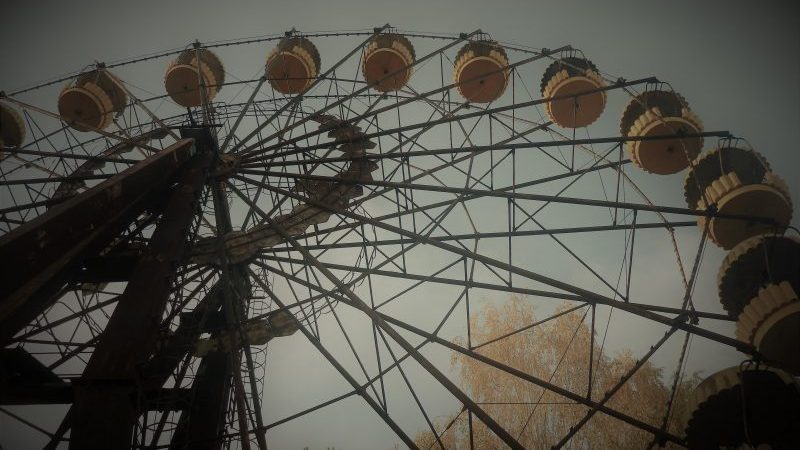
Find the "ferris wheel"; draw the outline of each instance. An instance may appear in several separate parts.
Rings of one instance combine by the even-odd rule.
[[[112,63],[94,63],[76,73],[28,89],[0,94],[0,252],[5,263],[0,298],[2,413],[48,448],[265,448],[274,432],[353,399],[410,448],[420,447],[414,434],[427,429],[434,437],[433,448],[446,447],[423,393],[433,386],[459,405],[473,433],[473,420],[510,448],[526,446],[450,373],[442,350],[467,357],[577,405],[580,416],[551,447],[561,448],[597,417],[609,417],[647,435],[651,445],[711,448],[766,444],[779,448],[798,446],[800,351],[800,240],[791,225],[792,205],[788,187],[759,152],[727,131],[709,131],[672,85],[654,77],[631,80],[607,73],[603,63],[570,46],[548,49],[501,42],[481,30],[455,35],[401,31],[387,26],[365,31],[306,33],[293,30],[276,36],[189,45],[175,50]],[[567,387],[486,356],[472,337],[477,304],[509,301],[512,294],[542,306],[547,321],[576,310],[591,324],[591,344],[577,350],[589,361],[584,388]],[[693,393],[691,420],[680,434],[668,427],[675,385],[661,423],[650,423],[610,401],[667,341],[681,342],[671,369],[682,370],[694,336],[722,349],[740,351],[743,364],[708,376]],[[650,348],[604,392],[593,392],[595,335],[621,336],[636,323],[637,337]],[[718,273],[719,309],[699,310],[692,296],[706,243],[728,251]],[[647,292],[640,260],[659,266],[673,285],[656,292]],[[59,410],[56,424],[14,410],[19,404]],[[686,204],[666,204],[649,194],[660,188],[683,194]],[[680,240],[687,235],[700,244],[688,254]],[[716,323],[735,322],[735,335],[718,331]],[[307,399],[283,402],[282,390]],[[607,135],[605,122],[620,126],[618,134]],[[335,385],[320,382],[322,372],[337,379]],[[531,324],[496,340],[508,339],[536,325]]]

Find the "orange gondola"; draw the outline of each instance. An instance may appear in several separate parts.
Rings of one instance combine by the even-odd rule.
[[[505,51],[497,42],[486,39],[482,39],[470,42],[461,48],[457,55],[453,74],[453,78],[459,92],[466,100],[475,103],[487,103],[498,99],[506,89],[509,77],[508,58]]]
[[[800,434],[796,425],[800,420],[800,410],[796,407],[800,399],[800,387],[789,374],[776,369],[743,365],[722,370],[708,377],[699,384],[690,397],[690,410],[692,414],[686,428],[686,440],[690,449],[742,448],[743,444],[749,444],[748,448],[797,448],[800,443]]]
[[[768,232],[781,231],[787,227],[792,216],[792,204],[786,183],[772,171],[764,158],[754,151],[728,146],[723,146],[703,153],[696,158],[686,176],[684,185],[685,197],[689,207],[704,211],[711,207],[720,215],[736,215],[760,219],[756,220],[712,216],[708,219],[704,216],[698,217],[698,223],[701,228],[705,227],[708,220],[708,236],[715,243],[725,249],[730,249],[747,238]]]
[[[800,374],[800,324],[800,251],[800,239],[788,236],[765,234],[752,237],[735,246],[724,259],[718,274],[718,282],[720,301],[730,316],[737,319],[736,328],[737,338],[754,346],[767,360],[779,362],[783,368],[795,374]]]
[[[592,62],[586,59],[571,56],[562,58],[554,62],[546,69],[541,82],[541,93],[543,98],[550,99],[545,105],[547,113],[551,120],[559,126],[567,128],[575,128],[587,126],[597,120],[603,112],[606,102],[606,92],[597,90],[605,86],[605,82]]]
[[[127,104],[128,98],[126,93],[114,76],[104,69],[96,69],[79,75],[74,81],[63,89],[58,100],[58,110],[63,119],[73,128],[80,131],[88,131],[92,129],[105,129],[112,123],[114,115],[122,112]]]
[[[178,57],[168,67],[165,77],[165,88],[170,97],[178,104],[184,107],[195,107],[201,105],[205,96],[206,101],[211,101],[221,89],[225,80],[224,68],[218,57],[209,50],[201,48],[197,49],[188,49],[180,53]]]
[[[683,138],[678,136],[696,134],[703,131],[702,121],[690,110],[687,102],[678,93],[662,90],[648,90],[633,98],[626,108],[621,119],[620,130],[622,136],[639,137],[643,138],[676,135],[675,138],[667,139],[639,140],[629,141],[626,147],[633,163],[647,172],[657,174],[673,174],[685,169],[694,158],[700,153],[703,143],[702,137],[691,137]]]
[[[298,94],[308,88],[319,73],[321,62],[320,56],[318,51],[311,41],[303,37],[286,37],[280,41],[267,58],[266,65],[266,74],[272,87],[277,91],[284,94]]]
[[[21,116],[16,110],[4,102],[0,102],[0,147],[20,147],[25,140],[26,130],[25,124]],[[6,156],[6,152],[0,151],[0,160]]]
[[[375,89],[381,92],[387,92],[396,91],[404,87],[410,79],[412,71],[411,66],[415,60],[415,54],[414,49],[409,40],[401,35],[393,33],[383,33],[375,36],[369,43],[364,51],[362,69],[365,80]]]

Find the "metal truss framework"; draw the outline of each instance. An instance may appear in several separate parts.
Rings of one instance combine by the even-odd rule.
[[[479,420],[510,448],[524,448],[519,439],[421,350],[433,344],[478,361],[584,407],[585,415],[554,447],[561,448],[598,412],[651,434],[654,442],[687,445],[681,436],[606,405],[616,392],[674,335],[698,336],[758,358],[755,348],[705,327],[711,321],[729,321],[728,315],[695,309],[691,297],[706,235],[686,276],[675,240],[675,230],[695,226],[697,216],[763,222],[759,217],[718,215],[715,211],[652,204],[628,175],[622,146],[635,139],[669,139],[675,136],[581,138],[560,134],[550,122],[522,119],[522,114],[554,99],[517,98],[525,89],[519,70],[573,50],[569,45],[553,50],[506,46],[522,56],[509,66],[513,83],[511,104],[475,106],[451,98],[455,84],[443,81],[449,52],[481,31],[452,36],[408,33],[412,37],[446,41],[417,58],[414,69],[440,65],[441,82],[420,92],[410,88],[389,96],[376,94],[360,79],[343,74],[371,38],[389,25],[365,32],[304,34],[310,38],[355,36],[359,41],[298,96],[283,98],[267,92],[267,77],[229,82],[224,87],[253,87],[244,103],[211,102],[201,78],[202,106],[159,119],[153,105],[165,96],[138,99],[130,89],[130,111],[118,118],[119,131],[81,140],[53,113],[20,100],[28,92],[49,87],[52,83],[10,93],[6,100],[24,108],[34,137],[24,148],[4,148],[11,163],[0,172],[0,185],[12,201],[0,206],[0,257],[16,264],[16,272],[3,271],[0,289],[0,338],[3,344],[0,404],[72,404],[58,428],[51,433],[4,408],[0,411],[46,435],[50,449],[67,440],[72,448],[221,448],[225,442],[238,441],[241,447],[267,449],[267,431],[358,395],[409,448],[417,448],[413,432],[391,415],[386,393],[386,374],[397,372],[437,444],[462,413],[468,416],[471,445],[474,420]],[[590,312],[593,353],[596,307],[604,307],[665,326],[666,331],[601,398],[591,393],[592,365],[588,393],[576,392],[482,354],[480,349],[581,309]],[[292,323],[353,389],[270,423],[264,423],[259,357],[246,340],[248,327],[288,312]],[[470,332],[470,293],[478,290],[570,303],[571,307],[488,342],[459,344],[439,333],[464,308],[467,336]],[[673,241],[685,295],[668,306],[636,298],[631,291],[636,235],[660,229]],[[515,243],[535,237],[548,241],[594,282],[591,289],[528,269],[514,257]],[[435,284],[458,293],[432,331],[388,312],[406,296]],[[567,240],[588,233],[625,233],[619,278],[610,278]],[[437,429],[408,369],[412,359],[462,406],[446,429]],[[331,128],[308,129],[329,114],[340,118],[339,125],[364,127],[359,139],[377,142],[379,152],[355,156],[330,155],[336,146],[325,137]],[[352,341],[336,305],[341,304],[360,313],[371,328],[373,351],[366,357]],[[604,221],[555,227],[546,225],[546,211],[564,206],[602,212]],[[452,227],[452,217],[472,223],[471,206],[491,204],[508,229],[488,231]],[[362,190],[343,209],[302,188],[310,183]],[[314,209],[309,220],[331,216],[299,232],[282,225],[301,206]],[[322,318],[347,341],[343,351],[357,362],[348,366],[324,338]],[[447,262],[420,273],[408,262],[425,247]],[[555,168],[548,174],[526,179],[517,172],[527,158],[538,158]],[[217,258],[213,264],[192,262],[192,248],[202,240],[213,243]],[[230,340],[234,349],[195,356],[198,339]],[[566,195],[594,175],[602,186],[603,198]],[[659,80],[650,77],[631,81],[616,78],[599,92],[627,91]],[[375,164],[376,178],[346,178],[345,167],[356,164]],[[195,46],[196,51],[276,41],[283,36]],[[245,261],[231,260],[230,236],[253,254]],[[381,279],[392,279],[402,286],[396,294],[382,296],[375,287]],[[170,52],[102,67],[109,70],[173,56]],[[56,348],[52,359],[42,363],[28,349],[37,345]],[[71,182],[87,190],[58,198],[52,191]],[[405,107],[421,106],[430,114],[413,121]],[[730,134],[719,130],[686,137],[730,139]],[[58,122],[46,133],[30,112]],[[506,252],[507,260],[478,248],[487,242]],[[262,245],[264,229],[270,230],[280,244]],[[78,377],[60,376],[65,367],[77,368]],[[605,192],[604,176],[617,184],[611,193]],[[628,190],[640,194],[640,201],[626,201]],[[432,147],[428,136],[445,130]],[[358,254],[355,265],[341,262]],[[558,185],[556,192],[535,190]]]

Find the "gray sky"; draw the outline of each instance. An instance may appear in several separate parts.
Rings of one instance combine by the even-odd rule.
[[[672,84],[703,120],[707,130],[727,130],[748,140],[789,184],[793,198],[800,198],[800,154],[794,134],[800,124],[800,18],[794,2],[694,1],[535,1],[456,1],[232,2],[190,1],[161,2],[27,1],[6,0],[0,4],[4,24],[0,31],[1,89],[9,91],[78,70],[95,61],[112,61],[185,46],[196,38],[204,42],[278,33],[294,27],[302,31],[368,29],[388,22],[399,29],[451,33],[482,29],[500,41],[552,49],[568,43],[582,50],[602,71],[630,79],[653,75]],[[265,404],[266,423],[345,391],[345,383],[299,334],[269,348]],[[391,432],[360,399],[352,398],[298,422],[276,428],[267,435],[272,448],[323,448],[360,449],[389,448],[396,440]],[[642,234],[636,269],[648,283],[633,287],[638,299],[657,304],[679,298],[671,247],[663,232]],[[724,252],[709,245],[694,294],[698,309],[722,312],[716,296],[716,272]],[[655,178],[631,171],[631,175],[658,204],[683,206],[683,174]],[[740,362],[740,355],[695,338],[688,369],[708,372]],[[613,324],[621,331],[611,337],[613,347],[628,346],[641,353],[658,338],[645,322],[626,318]],[[411,364],[408,371],[417,379],[427,407],[433,416],[444,416],[457,409],[456,402]],[[224,57],[227,70],[244,80],[257,77],[269,44]],[[601,242],[589,236],[568,241],[580,246],[587,258],[611,276],[619,267],[602,256],[619,246],[614,242]],[[393,413],[411,430],[424,428],[397,375],[388,381],[396,387]],[[591,130],[593,137],[618,135],[617,121],[627,98],[610,99],[605,115]],[[158,94],[166,61],[161,60],[153,70],[132,71],[126,81]],[[427,315],[435,317],[438,310],[419,299],[411,299],[393,313],[424,323]],[[684,261],[690,261],[700,233],[695,227],[677,233]],[[371,331],[353,314],[342,312],[356,340],[371,345]],[[337,40],[320,40],[324,69],[351,47],[337,48]],[[0,445],[9,448],[35,448],[26,435],[0,433]],[[561,266],[554,266],[552,275],[573,283],[591,283],[584,271],[561,271]],[[671,373],[678,341],[674,339],[655,359]],[[29,100],[55,110],[55,98],[33,93]],[[426,354],[447,368],[448,353],[433,350]],[[331,347],[342,350],[344,346],[331,327]],[[532,72],[527,85],[538,90],[540,73]],[[437,258],[436,253],[421,254],[419,264],[432,264],[423,257]],[[8,430],[5,416],[0,419],[0,430]],[[661,272],[662,264],[671,264],[669,274]],[[732,336],[732,327],[718,328]],[[426,294],[434,297],[438,291],[433,287]],[[494,226],[491,218],[476,218]],[[475,292],[477,298],[494,294]],[[459,327],[449,331],[457,336]]]

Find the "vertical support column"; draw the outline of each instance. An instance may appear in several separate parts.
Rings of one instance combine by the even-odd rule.
[[[181,414],[177,429],[171,440],[170,450],[186,449],[219,450],[224,442],[220,436],[224,430],[225,418],[233,384],[232,374],[238,370],[238,358],[233,357],[234,349],[229,352],[211,352],[202,358],[191,392],[192,402],[190,408]],[[237,266],[232,266],[215,287],[218,291],[218,298],[215,308],[222,307],[226,320],[226,329],[230,332],[232,326],[228,308],[241,296],[238,292],[250,292],[249,279],[245,273],[244,283],[240,277],[241,269]]]
[[[131,278],[103,333],[102,337],[81,378],[75,385],[75,398],[70,449],[103,449],[128,448],[131,442],[133,426],[138,413],[137,388],[138,384],[137,367],[145,362],[154,349],[162,315],[170,294],[175,270],[186,248],[186,240],[194,215],[196,203],[206,179],[211,154],[203,152],[188,162],[177,179],[177,185],[167,201],[164,213],[152,236],[148,249],[133,271]]]
[[[189,410],[182,414],[170,444],[170,450],[187,449],[210,450],[220,449],[224,440],[219,437],[222,430],[227,405],[229,401],[230,386],[228,382],[231,369],[231,359],[227,353],[213,352],[203,357],[199,366],[197,374],[193,383],[191,396],[192,400]]]
[[[170,444],[170,449],[199,449],[215,450],[220,449],[224,441],[219,437],[224,428],[226,411],[228,405],[232,387],[236,387],[236,403],[243,449],[249,448],[249,440],[247,426],[246,402],[244,398],[240,367],[241,361],[237,347],[228,352],[217,352],[204,356],[200,364],[200,371],[192,389],[193,406],[182,414],[176,431]],[[222,242],[222,237],[233,230],[227,200],[225,196],[223,180],[211,179],[210,184],[214,207],[217,236],[219,240],[220,278],[217,284],[220,292],[219,303],[213,308],[221,308],[225,318],[226,330],[232,334],[239,331],[251,290],[249,276],[244,265],[229,265]],[[192,130],[184,130],[185,133],[192,133],[203,147],[207,148],[209,153],[219,158],[220,152],[216,137],[210,133],[208,128]],[[260,448],[267,448],[262,433],[257,433]],[[260,409],[256,408],[259,422],[260,424]],[[254,403],[258,402],[257,394],[254,394]]]

